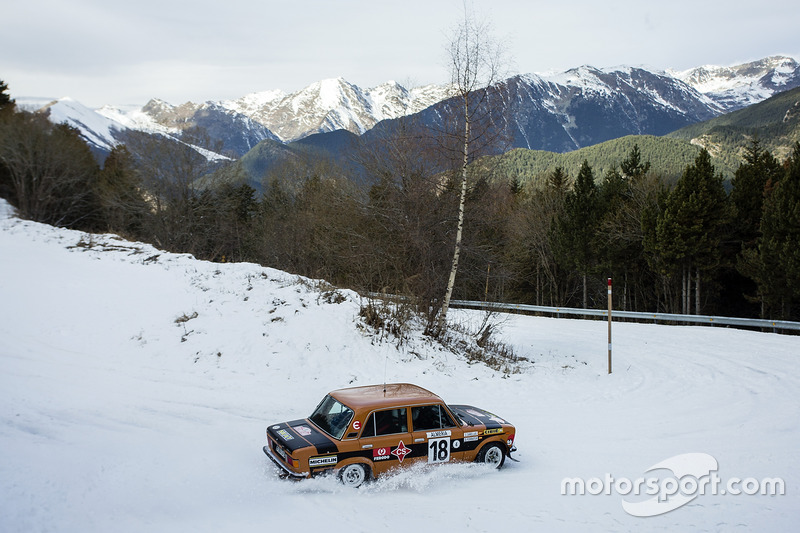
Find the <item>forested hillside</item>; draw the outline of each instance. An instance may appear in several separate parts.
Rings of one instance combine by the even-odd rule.
[[[800,141],[800,87],[776,95],[764,101],[734,112],[703,122],[691,125],[671,133],[667,137],[686,140],[706,148],[719,159],[721,166],[737,166],[752,139],[758,137],[763,147],[782,160],[789,156],[795,142]]]
[[[492,169],[497,178],[512,179],[524,184],[543,185],[548,175],[557,167],[561,167],[568,175],[576,176],[583,162],[587,161],[598,178],[619,167],[620,163],[634,147],[638,146],[642,153],[646,153],[654,171],[658,173],[668,182],[674,182],[699,154],[701,148],[681,139],[658,137],[647,135],[637,135],[624,137],[566,153],[559,153],[535,150],[515,149],[500,156],[488,158],[483,164]],[[717,167],[727,178],[731,177],[736,167],[714,160]]]

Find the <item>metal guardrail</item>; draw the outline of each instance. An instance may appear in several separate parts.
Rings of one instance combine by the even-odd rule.
[[[800,331],[800,322],[760,319],[755,319],[701,315],[690,315],[678,314],[637,312],[612,310],[612,318],[628,318],[646,321],[701,324],[712,325],[723,325],[778,330],[789,330]],[[577,315],[607,317],[609,311],[602,309],[591,309],[552,307],[522,304],[453,300],[451,306],[458,307],[548,314],[557,316],[564,315]]]

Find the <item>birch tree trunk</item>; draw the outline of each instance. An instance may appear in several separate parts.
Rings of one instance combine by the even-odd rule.
[[[454,254],[444,300],[438,323],[438,330],[442,331],[446,322],[446,315],[448,311],[456,276],[460,257],[463,229],[466,196],[467,190],[467,170],[469,158],[470,119],[469,114],[469,96],[465,93],[464,98],[465,121],[463,147],[463,157],[461,171],[461,185],[457,227]]]

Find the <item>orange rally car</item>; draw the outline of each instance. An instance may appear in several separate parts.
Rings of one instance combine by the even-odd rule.
[[[331,392],[322,400],[309,418],[269,426],[267,430],[267,444],[262,450],[281,470],[284,476],[303,478],[334,471],[345,485],[355,487],[393,468],[422,462],[431,464],[458,461],[478,461],[500,468],[514,450],[515,427],[496,415],[475,407],[463,405],[448,405],[438,396],[423,388],[409,384],[386,384],[342,389]]]

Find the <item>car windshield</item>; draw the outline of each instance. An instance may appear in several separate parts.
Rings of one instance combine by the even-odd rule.
[[[354,414],[352,410],[329,395],[322,400],[309,419],[320,429],[339,441],[350,423]]]

